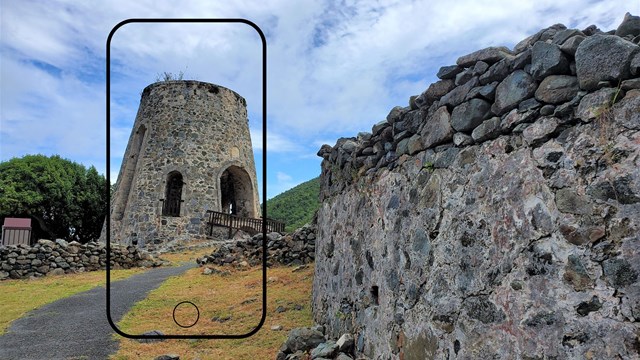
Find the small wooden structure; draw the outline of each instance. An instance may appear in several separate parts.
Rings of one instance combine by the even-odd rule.
[[[207,212],[209,216],[209,220],[208,222],[209,228],[208,235],[213,236],[213,227],[218,226],[227,227],[229,230],[229,238],[232,238],[232,233],[233,229],[246,231],[253,235],[262,231],[262,225],[263,219],[250,218],[242,217],[231,214],[209,210]],[[285,227],[285,223],[283,222],[271,219],[266,219],[267,232],[284,232]]]
[[[31,245],[31,236],[32,230],[31,223],[31,219],[27,218],[4,218],[4,224],[2,227],[2,234],[1,245],[15,245],[22,244]]]

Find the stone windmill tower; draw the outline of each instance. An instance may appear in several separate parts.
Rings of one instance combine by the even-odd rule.
[[[256,176],[245,99],[232,90],[213,84],[196,81],[165,81],[152,84],[144,89],[132,132],[125,153],[111,205],[111,242],[136,243],[140,246],[147,244],[187,238],[206,232],[206,210],[220,211],[246,217],[260,217],[260,212]]]

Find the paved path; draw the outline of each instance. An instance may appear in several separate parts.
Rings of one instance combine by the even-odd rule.
[[[24,317],[13,322],[6,333],[0,337],[0,359],[24,360],[59,359],[73,359],[80,360],[107,359],[109,355],[117,352],[118,342],[111,337],[114,332],[107,321],[106,312],[106,292],[104,287],[98,287],[46,305],[29,313]],[[117,323],[135,303],[145,298],[148,292],[156,288],[169,276],[177,275],[195,266],[195,263],[176,267],[155,268],[111,284],[112,318]]]

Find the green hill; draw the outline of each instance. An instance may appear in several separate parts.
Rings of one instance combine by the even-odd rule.
[[[267,200],[267,216],[272,219],[280,220],[285,222],[286,226],[285,231],[291,232],[307,223],[311,221],[314,214],[319,207],[319,203],[318,199],[320,186],[319,177],[317,177],[308,181],[298,185],[276,196],[271,199]]]

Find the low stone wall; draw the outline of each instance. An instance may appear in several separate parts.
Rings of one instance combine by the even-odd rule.
[[[307,224],[294,232],[283,236],[275,232],[267,234],[268,265],[276,263],[284,265],[300,265],[309,263],[314,261],[315,257],[315,242],[317,229],[315,225],[311,225]],[[222,265],[251,266],[259,265],[262,260],[262,233],[245,240],[233,240],[225,243],[221,246],[212,254],[198,259],[198,263],[201,267],[207,264]]]
[[[55,241],[41,239],[33,246],[22,245],[14,246],[0,246],[0,280],[9,279],[17,279],[79,272],[100,270],[106,268],[106,247],[104,243],[91,242],[84,244],[76,242],[69,242],[59,239]],[[125,246],[111,243],[111,267],[114,269],[140,267],[140,266],[149,267],[158,265],[151,255],[132,246]]]

